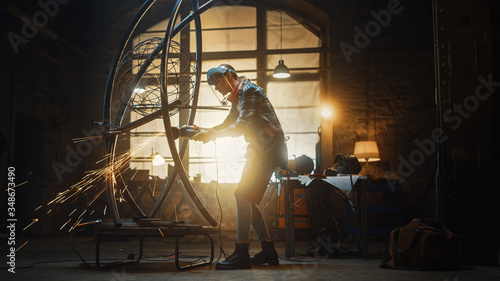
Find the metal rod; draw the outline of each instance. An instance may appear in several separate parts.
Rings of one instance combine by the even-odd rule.
[[[216,226],[218,224],[199,197],[196,191],[192,186],[188,178],[182,163],[182,160],[177,150],[174,138],[172,134],[171,123],[169,114],[163,114],[164,125],[168,144],[175,164],[174,170],[176,170],[187,192],[198,209],[205,218],[212,226]],[[164,46],[161,58],[161,71],[162,106],[164,111],[168,113],[168,98],[166,95],[167,91],[166,70],[166,64],[168,52],[167,51],[170,46],[170,40]],[[178,0],[172,12],[166,31],[164,39],[171,38],[175,35],[174,30],[172,27],[175,20],[178,14],[180,6],[183,2],[182,0]],[[187,19],[193,20],[193,15],[197,14],[199,17],[201,6],[200,9],[198,9],[185,18],[176,28],[177,32],[188,24]],[[219,1],[211,1],[202,6],[203,7],[207,7],[209,3],[213,4]]]

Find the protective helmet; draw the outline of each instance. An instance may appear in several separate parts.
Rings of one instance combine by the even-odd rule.
[[[207,73],[207,80],[208,84],[213,86],[216,80],[224,75],[228,72],[232,72],[236,73],[234,69],[229,68],[223,65],[219,65],[219,66],[209,69]]]

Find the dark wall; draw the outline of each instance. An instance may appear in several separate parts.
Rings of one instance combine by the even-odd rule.
[[[396,181],[400,183],[409,200],[404,203],[406,221],[416,216],[432,216],[434,208],[425,209],[420,207],[435,173],[437,158],[437,146],[427,152],[416,162],[413,158],[416,151],[420,150],[418,144],[432,138],[432,132],[437,127],[434,83],[435,77],[434,70],[432,1],[350,1],[342,7],[342,12],[330,18],[331,38],[331,45],[334,49],[332,58],[331,93],[336,115],[333,121],[333,153],[353,154],[355,141],[374,140],[378,142],[381,161],[371,163],[361,172],[390,183]]]
[[[494,69],[499,67],[494,64],[494,53],[498,51],[493,48],[495,24],[488,15],[495,13],[495,5],[489,7],[487,0],[474,3],[463,1],[455,4],[438,2],[437,22],[439,27],[437,31],[438,45],[438,84],[440,88],[439,103],[441,107],[439,112],[442,122],[442,128],[446,138],[442,144],[442,168],[443,202],[444,210],[442,218],[446,226],[462,235],[473,235],[479,237],[487,247],[484,248],[482,257],[485,264],[498,264],[499,211],[496,200],[499,196],[500,186],[493,184],[496,171],[494,129],[494,98],[500,85],[495,78]]]
[[[65,215],[83,203],[77,202],[63,206],[47,205],[56,195],[81,180],[84,171],[96,169],[96,161],[104,156],[103,144],[74,143],[73,139],[96,134],[98,127],[91,127],[91,120],[101,121],[104,88],[110,62],[116,45],[124,27],[111,23],[117,18],[111,15],[115,5],[132,12],[138,1],[127,1],[127,5],[119,5],[118,1],[108,1],[104,4],[97,1],[6,1],[2,1],[0,9],[0,52],[2,93],[0,131],[2,135],[1,162],[1,171],[7,171],[7,167],[15,167],[15,183],[27,182],[16,189],[16,215],[21,227],[27,226],[35,217],[44,223],[36,223],[23,234],[38,234],[59,233],[58,229],[67,220],[66,216],[52,215],[57,212]],[[6,205],[2,203],[2,226],[5,221]],[[1,173],[2,184],[6,182],[7,173]],[[2,193],[1,202],[6,202],[5,193]]]
[[[71,35],[79,34],[78,25],[73,26],[74,33],[69,33],[69,27],[56,18],[67,12],[67,7],[52,8],[53,17],[38,7],[24,1],[4,1],[1,10],[1,71],[0,80],[2,84],[1,132],[9,139],[7,150],[2,152],[1,170],[6,172],[7,166],[15,168],[15,183],[28,182],[16,189],[16,214],[20,225],[26,226],[34,217],[34,211],[42,202],[66,188],[63,181],[58,180],[52,168],[52,163],[64,157],[64,147],[71,144],[71,139],[78,135],[81,126],[80,117],[83,110],[78,104],[83,98],[80,88],[80,71],[82,54],[73,46],[63,41]],[[41,224],[33,227],[34,234],[49,231],[48,226],[41,232]],[[34,20],[40,27],[33,26],[28,20]],[[82,168],[76,166],[69,169],[77,171]],[[2,217],[6,213],[3,209],[6,205],[2,203]],[[3,184],[7,173],[2,173]],[[64,37],[58,37],[61,31]],[[32,17],[38,13],[39,17]],[[6,220],[2,218],[2,224]]]

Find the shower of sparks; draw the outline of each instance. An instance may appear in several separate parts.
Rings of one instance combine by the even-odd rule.
[[[79,219],[85,214],[87,210],[84,210],[80,215],[78,218]]]
[[[153,138],[152,138],[129,150],[122,154],[112,158],[112,154],[107,154],[100,162],[107,160],[107,164],[104,168],[95,170],[88,171],[81,181],[71,186],[66,190],[60,193],[51,201],[46,205],[64,203],[70,199],[74,200],[83,195],[88,193],[91,190],[97,190],[97,194],[93,198],[87,206],[91,205],[106,189],[106,182],[116,186],[122,172],[126,171],[128,165],[133,157],[143,150],[144,148],[148,147]],[[158,136],[162,134],[164,133],[158,133]]]
[[[92,215],[95,211],[92,204],[107,190],[107,184],[115,188],[114,193],[120,195],[114,199],[122,202],[127,201],[122,197],[127,188],[122,179],[122,173],[128,170],[130,161],[145,149],[149,149],[151,142],[156,138],[148,138],[142,143],[118,155],[111,153],[104,155],[103,159],[99,160],[96,164],[106,161],[103,168],[87,171],[80,181],[72,185],[67,189],[59,193],[51,200],[46,205],[49,209],[46,214],[57,211],[64,204],[74,204],[79,200],[86,200],[83,209],[74,208],[67,217],[67,221],[59,228],[61,230],[68,226],[70,232],[76,228],[84,219],[84,215]],[[74,140],[75,142],[91,140],[91,138],[79,138]],[[25,229],[39,220],[35,218]],[[105,205],[102,214],[106,215],[107,209],[107,205]],[[159,137],[165,133],[161,132],[154,136]],[[43,206],[39,206],[35,210],[39,210]]]
[[[29,241],[30,240],[28,240],[15,250],[16,253],[18,251],[25,246]]]
[[[75,209],[67,216],[71,216],[75,211],[76,213],[77,209]]]
[[[64,223],[60,228],[61,231],[67,224],[68,223],[72,220],[70,219]]]
[[[10,187],[4,191],[8,191],[8,189],[14,189],[27,183],[28,183],[28,181],[24,181],[26,182],[23,182],[14,186],[15,187]]]
[[[24,230],[25,230],[35,223],[38,222],[38,218],[34,218],[36,219],[32,219],[34,220],[23,229]]]
[[[76,228],[83,220],[83,218],[81,218],[75,222],[70,228],[68,231],[69,232],[70,232],[75,229],[76,229]]]

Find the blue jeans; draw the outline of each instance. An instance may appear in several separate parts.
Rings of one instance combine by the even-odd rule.
[[[248,242],[249,240],[250,224],[253,227],[260,241],[265,241],[270,240],[270,236],[264,219],[262,213],[257,204],[250,202],[252,201],[247,200],[235,195],[237,207],[237,242]]]

